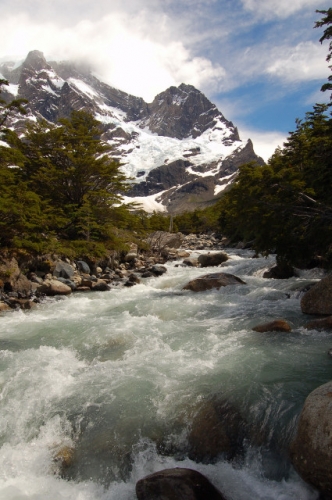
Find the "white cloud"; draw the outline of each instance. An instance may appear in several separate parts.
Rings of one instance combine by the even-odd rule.
[[[262,157],[266,162],[272,155],[275,151],[278,146],[282,147],[287,138],[287,135],[278,131],[263,131],[254,129],[250,129],[239,126],[241,138],[244,140],[251,139],[254,145],[254,149],[256,154]]]
[[[241,0],[244,8],[254,13],[256,17],[264,19],[274,19],[275,17],[286,18],[298,11],[306,8],[319,9],[322,7],[322,1],[320,0],[247,0]]]
[[[274,61],[269,64],[266,69],[266,73],[277,77],[289,82],[319,79],[324,79],[327,75],[327,65],[325,61],[326,47],[322,48],[320,44],[309,41],[301,43],[294,48],[290,47],[279,48],[278,51],[281,55],[275,54]]]
[[[59,27],[51,22],[37,25],[25,14],[9,18],[4,22],[0,21],[0,28],[4,41],[2,49],[5,53],[20,57],[25,56],[29,50],[39,49],[50,59],[76,59],[91,63],[101,78],[117,88],[142,97],[147,100],[152,100],[155,95],[171,85],[178,85],[184,81],[206,91],[219,91],[226,73],[219,63],[215,64],[205,57],[194,57],[181,41],[173,41],[171,35],[167,33],[168,20],[159,19],[160,35],[163,41],[155,41],[146,28],[148,21],[143,12],[135,18],[125,13],[115,13],[104,17],[95,22],[84,20],[71,27]]]

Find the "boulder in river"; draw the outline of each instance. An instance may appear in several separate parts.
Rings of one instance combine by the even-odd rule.
[[[271,332],[275,331],[280,332],[289,332],[291,331],[291,327],[288,322],[282,319],[278,319],[273,321],[258,325],[252,328],[253,331],[265,333],[263,332]]]
[[[332,315],[332,274],[330,274],[317,283],[306,292],[303,296],[301,300],[301,309],[303,313],[307,314],[328,315]]]
[[[198,267],[199,263],[197,258],[192,257],[188,257],[183,260],[183,264],[189,267]]]
[[[203,402],[194,417],[188,437],[189,447],[189,458],[197,462],[209,463],[213,462],[222,454],[228,459],[234,458],[242,448],[246,424],[239,412],[233,405],[226,400],[221,400],[215,397]]]
[[[217,252],[219,253],[210,253],[199,255],[198,260],[201,266],[202,267],[217,266],[227,261],[229,258],[226,253],[222,252]]]
[[[240,284],[245,285],[246,283],[239,278],[231,274],[225,273],[213,273],[201,276],[192,280],[183,287],[183,290],[191,290],[197,292],[209,290],[215,288],[219,290],[221,286],[222,287],[233,285],[238,285]]]
[[[332,499],[332,448],[331,444],[332,434],[332,382],[328,382],[310,393],[305,402],[300,416],[297,433],[294,440],[291,445],[291,459],[298,472],[306,482],[310,483],[320,491],[326,499]]]
[[[225,500],[223,496],[211,482],[203,475],[197,471],[191,469],[181,468],[176,468],[172,469],[165,469],[145,477],[138,481],[136,485],[136,493],[138,500]]]
[[[331,330],[332,328],[332,315],[327,317],[313,320],[306,323],[305,326],[306,329],[327,330]]]

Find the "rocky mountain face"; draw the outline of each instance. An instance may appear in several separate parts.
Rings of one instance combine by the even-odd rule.
[[[126,197],[140,202],[147,211],[160,210],[176,213],[212,204],[234,179],[241,164],[253,160],[263,163],[262,159],[256,156],[250,139],[246,144],[240,139],[237,128],[198,90],[190,85],[182,84],[178,87],[171,87],[155,97],[152,103],[147,103],[141,98],[130,95],[103,83],[90,72],[89,68],[66,62],[47,62],[41,52],[32,50],[21,65],[10,62],[0,64],[0,77],[7,79],[10,85],[6,86],[2,95],[4,99],[10,101],[15,97],[28,99],[28,115],[14,117],[10,126],[23,133],[26,120],[46,119],[51,122],[57,122],[59,118],[69,116],[72,110],[84,109],[92,113],[102,124],[104,140],[111,144],[113,158],[120,160],[124,171],[130,179],[131,189]]]

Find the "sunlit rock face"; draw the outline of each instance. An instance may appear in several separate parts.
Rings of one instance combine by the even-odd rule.
[[[19,132],[23,132],[26,121],[35,121],[42,118],[55,123],[61,118],[70,116],[72,110],[85,110],[91,113],[101,122],[104,140],[112,146],[111,156],[120,161],[132,187],[128,194],[129,200],[136,200],[148,211],[158,210],[176,213],[206,206],[214,202],[235,179],[240,165],[253,160],[262,165],[263,160],[256,155],[251,141],[242,142],[237,129],[204,94],[191,85],[182,84],[177,87],[172,86],[156,96],[152,103],[146,103],[142,98],[133,96],[102,82],[94,76],[88,67],[80,63],[47,61],[42,53],[36,50],[29,53],[25,61],[19,66],[12,62],[0,64],[0,73],[9,83],[2,94],[7,102],[15,98],[24,98],[28,100],[28,114],[23,117],[19,115],[13,117],[10,126]]]

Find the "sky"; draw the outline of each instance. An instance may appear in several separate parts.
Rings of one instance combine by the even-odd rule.
[[[330,95],[319,91],[330,72],[326,59],[328,46],[319,42],[324,29],[314,29],[314,23],[322,17],[316,10],[326,10],[331,6],[324,0],[47,0],[0,0],[0,31],[1,35],[0,62],[24,59],[30,50],[42,50],[47,60],[75,60],[89,64],[95,75],[108,84],[151,102],[155,96],[172,85],[191,84],[203,92],[233,124],[238,127],[241,139],[252,139],[255,151],[267,161],[277,146],[282,146],[289,132],[295,129],[295,119],[304,117],[316,102],[328,102]]]

